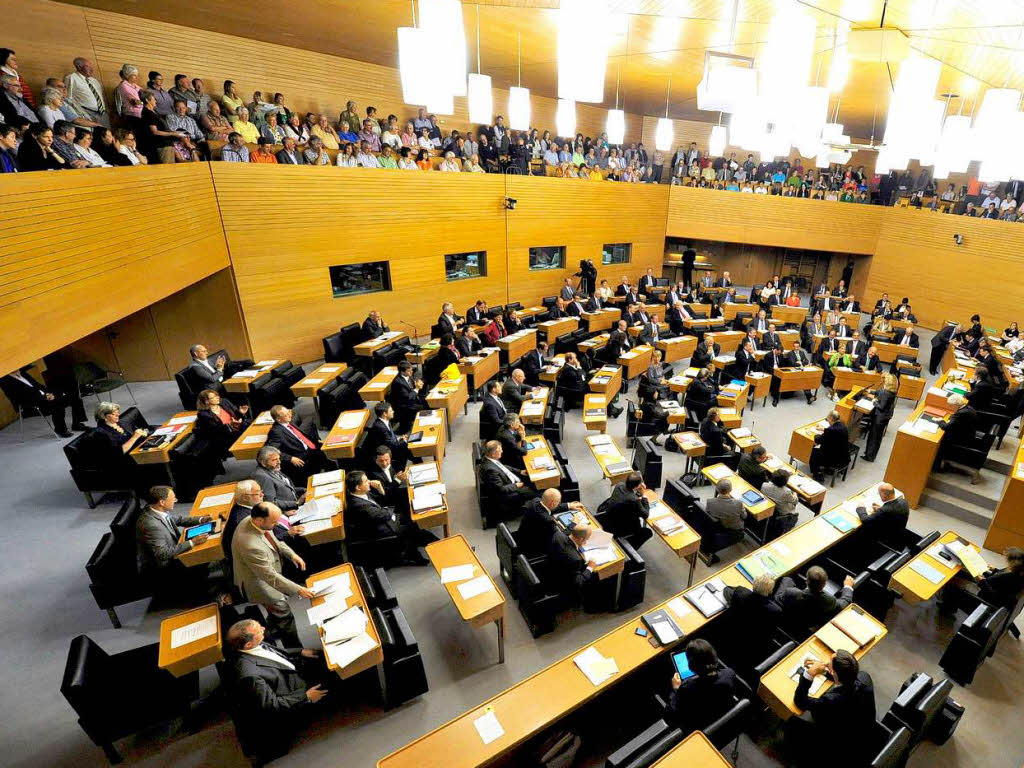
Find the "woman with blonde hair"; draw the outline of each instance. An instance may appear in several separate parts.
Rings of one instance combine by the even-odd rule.
[[[894,410],[898,387],[898,379],[891,373],[885,373],[874,393],[869,395],[874,402],[874,406],[870,415],[870,424],[866,440],[865,449],[861,458],[870,462],[874,460]]]
[[[115,104],[120,115],[124,117],[140,118],[143,105],[140,94],[141,88],[138,82],[139,70],[135,65],[124,64],[119,72],[122,81],[115,90]]]

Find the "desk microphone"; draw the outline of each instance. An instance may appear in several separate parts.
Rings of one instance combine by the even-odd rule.
[[[399,320],[399,324],[400,323],[412,329],[413,333],[412,339],[413,343],[412,345],[417,352],[419,349],[419,345],[415,342],[417,342],[419,337],[418,330],[416,326],[410,323],[403,320]]]

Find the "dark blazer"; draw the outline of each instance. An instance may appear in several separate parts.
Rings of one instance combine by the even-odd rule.
[[[919,336],[915,333],[911,333],[910,336],[909,346],[912,348],[919,348]],[[894,339],[893,343],[898,345],[902,344],[902,342],[907,333],[905,329]]]
[[[494,439],[498,440],[502,446],[502,463],[514,470],[520,470],[525,469],[524,458],[527,452],[522,440],[511,429],[503,427],[499,427]]]
[[[348,493],[344,521],[347,535],[363,540],[374,539],[397,534],[397,523],[394,508],[381,505],[371,492],[366,499]]]
[[[397,412],[414,412],[428,407],[426,401],[414,387],[413,383],[401,375],[397,375],[393,381],[388,396],[388,400]]]
[[[715,391],[713,383],[709,379],[705,380],[694,379],[689,386],[686,391],[685,403],[689,406],[697,405],[708,407],[714,404],[715,398]]]
[[[235,431],[209,409],[204,409],[197,412],[194,433],[197,439],[215,447],[218,451],[226,451],[238,437],[241,431]],[[233,418],[241,418],[233,404],[225,398],[220,405],[221,409],[227,412]]]
[[[457,353],[448,347],[440,347],[437,354],[434,359],[438,362],[435,363],[438,374],[453,363],[457,363],[461,358],[461,353]]]
[[[777,331],[775,332],[768,332],[763,335],[761,341],[763,349],[768,350],[777,348],[782,349],[781,339]]]
[[[782,617],[782,609],[772,598],[760,595],[745,587],[726,587],[724,595],[729,605],[722,618],[724,644],[729,648],[728,658],[737,660],[737,666],[743,669],[752,669],[775,649],[772,641]]]
[[[48,391],[45,386],[26,372],[22,371],[21,375],[35,386],[30,386],[17,379],[12,375],[6,375],[0,378],[3,382],[5,391],[11,392],[18,401],[26,406],[34,407],[43,406],[48,402],[45,396]]]
[[[875,356],[871,357],[865,353],[861,366],[864,371],[880,371],[884,365],[877,353]]]
[[[223,371],[217,371],[216,366],[211,363],[215,370],[211,371],[203,362],[193,359],[189,365],[187,374],[191,381],[194,388],[199,389],[210,388],[219,391],[222,389],[221,383],[225,377]]]
[[[648,294],[655,285],[656,277],[644,274],[639,281],[639,293]]]
[[[584,375],[582,368],[565,365],[561,370],[558,379],[558,388],[573,392],[584,392],[586,389]]]
[[[863,362],[866,357],[868,345],[862,340],[851,340],[847,344],[847,353],[851,356],[854,368],[863,367]]]
[[[252,477],[260,486],[264,494],[264,500],[275,504],[285,512],[297,509],[299,505],[298,501],[305,489],[297,488],[287,476],[281,471],[274,473],[264,467],[259,467],[253,472]]]
[[[1024,576],[1005,568],[991,570],[979,579],[979,597],[988,602],[999,607],[1012,608],[1024,590]]]
[[[485,322],[486,318],[486,314],[481,311],[475,305],[466,310],[466,322],[472,324],[479,324]]]
[[[454,335],[460,324],[455,315],[450,317],[442,313],[438,319],[437,324],[440,328],[442,333],[451,333]]]
[[[653,322],[649,321],[644,324],[638,338],[641,343],[653,346],[656,341],[660,338],[660,330]]]
[[[821,453],[821,463],[826,466],[832,466],[840,464],[848,456],[849,437],[848,428],[839,420],[825,428],[821,435],[815,436],[815,446]]]
[[[888,423],[892,418],[896,401],[896,393],[890,390],[882,389],[876,393],[874,400],[874,407],[871,413],[871,419],[873,423],[878,424]]]
[[[1001,392],[1001,388],[989,382],[979,382],[972,385],[971,390],[965,396],[970,406],[975,409],[987,409],[991,404],[995,396]]]
[[[379,418],[375,418],[367,433],[365,447],[372,456],[380,445],[387,445],[391,450],[393,456],[397,455],[403,448],[404,444],[395,431],[394,426]]]
[[[121,463],[127,468],[135,466],[134,460],[124,453],[123,446],[133,437],[133,430],[122,426],[123,433],[119,433],[105,422],[101,422],[90,434],[96,439],[97,447],[106,455],[105,460],[113,464]]]
[[[190,550],[192,546],[187,542],[180,542],[181,532],[186,528],[200,523],[203,519],[185,514],[168,514],[165,521],[158,512],[153,511],[149,506],[142,510],[136,525],[137,562],[143,575],[150,575],[173,564],[175,557]]]
[[[595,312],[604,308],[604,303],[602,299],[594,293],[588,299],[585,308],[587,312]]]
[[[370,495],[379,503],[383,502],[383,506],[391,506],[398,510],[405,510],[408,505],[408,494],[407,487],[395,478],[398,471],[393,463],[390,468],[390,480],[382,469],[374,461],[366,468],[366,474],[370,480],[376,480],[380,482],[384,490],[383,499],[372,489]]]
[[[553,584],[565,591],[573,592],[579,595],[590,585],[597,583],[598,577],[596,572],[587,570],[587,563],[569,536],[556,528],[548,547],[548,565]]]
[[[705,728],[730,710],[735,703],[738,692],[742,691],[735,674],[732,669],[725,667],[713,674],[693,677],[684,680],[678,689],[670,694],[669,709],[675,722],[684,733]]]
[[[18,168],[23,172],[30,171],[58,170],[68,167],[66,163],[62,164],[48,154],[44,154],[42,148],[35,139],[26,134],[19,147],[17,157]],[[6,94],[0,94],[0,103],[6,100]]]
[[[853,600],[853,588],[844,586],[838,598],[832,596],[825,592],[814,594],[807,590],[801,590],[792,585],[792,581],[784,580],[775,598],[782,610],[784,619],[788,626],[806,628],[808,635],[820,628],[841,610],[848,606]]]
[[[639,315],[638,311],[637,313],[626,311],[622,311],[622,319],[626,321],[627,326],[633,326],[640,322]]]
[[[560,319],[566,317],[567,313],[556,304],[553,304],[548,308],[547,319],[553,320],[554,319]]]
[[[786,365],[793,367],[811,364],[811,355],[802,349],[800,349],[795,351],[791,350],[785,355]]]
[[[561,514],[570,510],[567,504],[560,504],[553,512],[549,512],[537,497],[523,505],[523,514],[518,528],[514,534],[515,541],[521,551],[529,557],[546,552],[553,536],[555,531],[554,515]]]
[[[772,374],[777,367],[788,367],[790,364],[788,360],[789,355],[785,354],[781,354],[776,358],[775,349],[774,349],[762,359],[760,363],[760,368],[762,372]]]
[[[493,435],[503,422],[504,417],[508,412],[508,408],[500,398],[497,402],[492,395],[489,394],[484,396],[479,419],[481,425],[486,425],[491,428],[489,434]]]
[[[831,327],[836,331],[836,338],[839,339],[852,337],[852,329],[846,324],[839,323]]]
[[[293,425],[314,444],[315,449],[309,448],[282,425],[275,422],[271,427],[268,434],[267,445],[278,448],[282,455],[282,461],[288,461],[295,456],[302,460],[311,450],[320,449],[320,442],[315,432],[311,432],[306,425]]]
[[[706,456],[720,456],[729,452],[725,446],[726,432],[720,423],[713,422],[710,418],[705,418],[701,423],[699,429],[699,435],[706,445]]]
[[[861,517],[862,523],[860,536],[865,539],[881,542],[894,549],[901,550],[904,545],[904,534],[909,518],[909,506],[905,497],[899,497],[886,502],[873,514],[866,513]]]
[[[481,493],[496,501],[505,512],[516,512],[519,508],[518,486],[497,467],[491,459],[485,457],[481,462],[478,471]]]
[[[365,340],[376,338],[389,331],[389,327],[383,322],[379,323],[375,322],[368,316],[362,324],[362,330]]]
[[[527,394],[528,390],[525,384],[521,386],[516,384],[510,375],[505,381],[502,387],[502,399],[507,409],[513,412],[518,413],[523,402],[528,399]]]
[[[720,344],[713,342],[713,355],[709,356],[704,344],[700,344],[694,352],[691,358],[691,366],[698,368],[706,368],[711,367],[713,361],[713,357],[717,357],[721,352]]]
[[[642,521],[647,520],[649,515],[649,500],[644,497],[638,497],[634,492],[627,489],[624,482],[620,482],[613,487],[607,510],[603,516],[601,524],[603,529],[616,536],[628,536],[637,532],[643,527]]]
[[[939,428],[945,430],[943,445],[969,444],[973,442],[978,424],[978,413],[972,406],[966,405],[951,414],[947,422],[938,423]]]
[[[543,367],[546,363],[540,350],[534,349],[526,353],[519,362],[518,367],[522,369],[526,377],[526,381],[531,384],[538,384],[540,380],[539,376]]]
[[[842,765],[862,765],[858,758],[866,755],[866,739],[857,737],[870,733],[875,720],[875,706],[873,684],[870,676],[862,670],[853,684],[832,686],[820,696],[812,698],[809,694],[811,680],[801,673],[794,696],[796,706],[810,713],[816,726],[822,746],[830,739],[842,734],[849,736],[843,740],[843,748],[857,751],[858,755],[851,755]]]
[[[578,300],[571,300],[566,307],[568,314],[575,317],[579,317],[585,309],[583,305]]]
[[[275,156],[279,164],[297,164],[295,165],[305,164],[304,156],[302,151],[296,148],[291,157],[284,149],[278,151]]]
[[[456,339],[455,343],[460,355],[464,357],[472,355],[479,351],[483,348],[483,344],[478,337],[475,340],[465,336],[461,336]]]

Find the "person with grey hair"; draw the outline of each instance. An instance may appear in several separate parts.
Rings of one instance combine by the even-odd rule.
[[[321,682],[326,669],[318,651],[304,648],[282,649],[264,642],[265,629],[258,621],[245,619],[231,625],[226,634],[230,672],[226,677],[230,682],[227,687],[232,704],[233,717],[243,752],[252,759],[254,765],[262,765],[287,753],[293,736],[303,724],[309,706],[320,702],[328,693]]]
[[[360,149],[356,156],[359,167],[370,168],[381,168],[380,164],[371,150],[370,144],[366,140],[360,142]]]
[[[66,99],[80,115],[105,127],[110,127],[110,120],[105,101],[102,83],[94,76],[95,70],[93,63],[89,59],[82,57],[77,57],[72,61],[76,71],[65,76],[64,83],[66,90]]]
[[[39,118],[28,103],[24,99],[19,78],[14,75],[4,74],[0,79],[3,91],[0,95],[0,117],[8,124],[14,124],[17,118],[21,117],[33,124],[39,122]]]
[[[168,131],[180,133],[186,137],[183,141],[190,150],[198,153],[200,159],[206,160],[210,158],[210,149],[203,132],[193,118],[188,114],[186,101],[175,100],[172,113],[166,116],[164,120]]]
[[[775,650],[773,639],[781,621],[782,610],[773,598],[776,586],[775,579],[769,574],[762,574],[756,578],[751,586],[726,587],[723,594],[728,607],[719,620],[724,631],[717,635],[722,653],[730,659],[741,673],[751,670]]]
[[[211,361],[206,347],[202,344],[194,344],[189,349],[191,360],[186,374],[196,389],[208,388],[223,392],[223,382],[225,375],[226,358],[222,355]]]
[[[936,461],[941,471],[947,471],[951,455],[956,455],[962,448],[976,444],[976,433],[979,427],[979,416],[977,410],[969,404],[966,398],[959,394],[951,394],[946,401],[951,413],[947,420],[940,421],[936,424],[944,432]],[[971,467],[971,485],[981,483],[980,471]]]
[[[281,453],[277,448],[265,445],[258,452],[256,460],[259,467],[254,473],[252,479],[257,482],[263,491],[264,499],[279,506],[286,515],[296,510],[305,500],[305,490],[296,487],[288,477],[281,470]]]
[[[149,434],[148,429],[142,426],[133,429],[124,427],[120,423],[120,406],[116,403],[104,401],[99,404],[94,412],[97,426],[93,433],[97,438],[97,444],[106,447],[107,458],[111,464],[121,464],[125,469],[134,470],[134,463],[128,456],[129,452],[144,440]]]
[[[74,147],[78,156],[87,162],[87,167],[93,168],[100,167],[113,167],[92,148],[93,140],[93,133],[87,129],[79,127],[75,129]]]
[[[119,71],[121,81],[115,90],[114,96],[115,106],[119,115],[125,118],[140,118],[143,105],[141,97],[141,88],[138,82],[139,71],[137,67],[126,62]]]
[[[305,164],[322,166],[330,164],[330,158],[323,144],[321,137],[315,135],[310,137],[306,148],[303,153]]]
[[[247,144],[256,144],[260,135],[259,129],[256,124],[250,121],[250,112],[248,108],[243,106],[236,109],[236,119],[233,124],[234,130],[242,135],[243,140]]]
[[[497,431],[494,438],[502,444],[502,462],[507,466],[518,472],[522,476],[526,477],[525,457],[528,452],[525,427],[517,412],[509,412],[504,416],[502,424]]]
[[[102,124],[91,119],[72,105],[67,96],[67,89],[65,83],[58,78],[52,77],[47,79],[45,88],[53,88],[57,90],[60,95],[61,101],[59,110],[64,119],[74,123],[76,126],[86,128],[90,130],[100,127],[105,127]]]
[[[55,87],[46,87],[41,90],[40,97],[42,103],[37,112],[40,120],[52,128],[54,124],[57,120],[71,120],[62,112],[63,100],[62,92]]]
[[[767,531],[767,538],[771,540],[791,530],[796,524],[798,517],[796,506],[799,500],[796,492],[787,486],[791,473],[785,469],[780,468],[771,473],[770,477],[759,486],[755,485],[765,497],[771,499],[775,504],[775,509],[772,516],[769,520]]]
[[[223,146],[221,150],[221,160],[225,162],[233,162],[248,163],[250,159],[250,154],[248,149],[241,134],[236,131],[232,131],[228,136],[228,143]]]
[[[742,540],[744,532],[744,521],[747,516],[747,512],[741,501],[732,497],[732,481],[726,477],[717,480],[715,497],[710,499],[706,503],[706,510],[708,515],[717,522],[722,532],[726,533],[733,543]],[[713,564],[719,562],[718,554],[713,554],[707,564]]]
[[[305,486],[308,477],[321,471],[335,468],[336,464],[325,456],[321,449],[321,444],[314,424],[302,425],[293,420],[295,412],[282,405],[275,405],[269,410],[274,421],[268,434],[267,445],[278,448],[281,453],[283,469],[297,486]]]
[[[252,507],[263,501],[271,501],[266,497],[259,481],[255,476],[236,483],[234,503],[229,513],[222,535],[222,546],[226,557],[230,560],[232,538],[237,528],[251,513]],[[299,549],[304,549],[306,544],[301,538],[293,540],[294,537],[301,537],[305,529],[300,525],[291,525],[288,517],[295,514],[296,509],[294,506],[287,515],[283,511],[272,531],[275,539],[282,542],[286,541],[294,547],[298,541]]]
[[[458,163],[455,159],[455,153],[450,150],[444,153],[444,158],[439,167],[438,170],[442,172],[460,172],[460,168]]]

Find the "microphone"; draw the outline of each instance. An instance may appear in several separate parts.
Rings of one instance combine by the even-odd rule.
[[[413,333],[412,340],[413,344],[412,345],[415,351],[419,351],[419,345],[415,342],[417,342],[419,336],[417,327],[409,322],[403,320],[399,320],[399,324],[400,323],[412,329]]]

